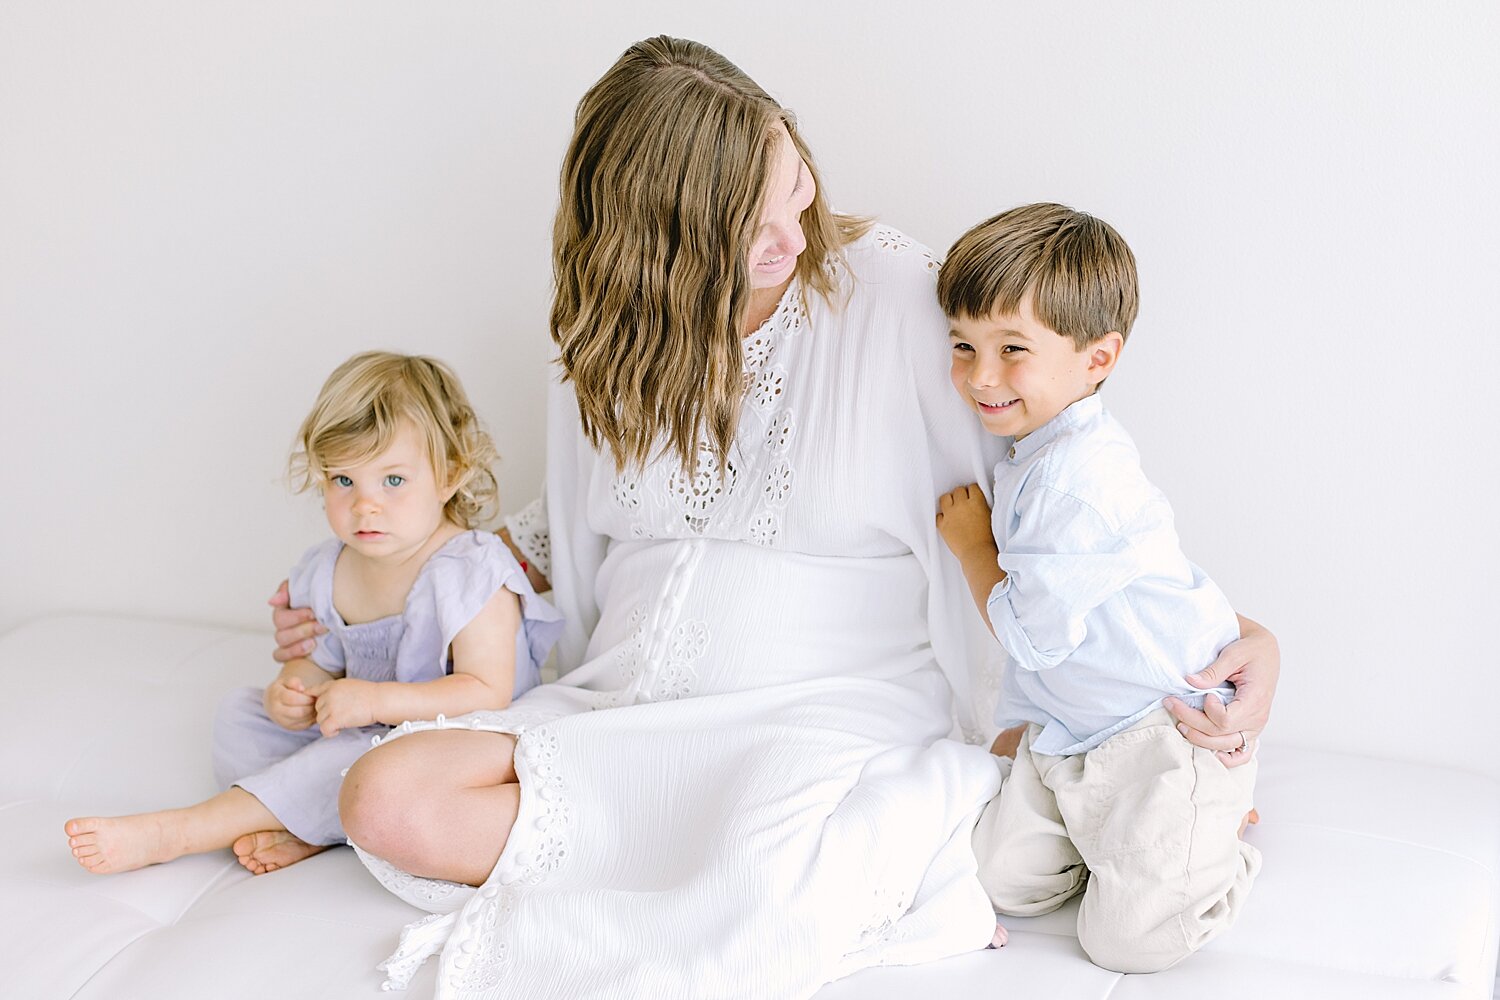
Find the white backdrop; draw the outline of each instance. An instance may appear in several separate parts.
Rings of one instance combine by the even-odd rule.
[[[1494,3],[1030,3],[584,4],[260,2],[4,0],[0,4],[0,573],[0,629],[55,611],[104,611],[265,628],[264,598],[304,546],[324,533],[316,499],[289,496],[280,477],[291,436],[328,370],[354,350],[377,346],[434,353],[456,365],[496,435],[507,504],[523,504],[540,484],[549,234],[556,170],[576,99],[632,40],[665,31],[713,44],[798,113],[837,207],[878,216],[941,250],[969,223],[1024,200],[1061,200],[1110,219],[1134,245],[1143,271],[1142,317],[1105,400],[1136,434],[1149,472],[1175,503],[1185,547],[1245,612],[1277,630],[1286,664],[1272,738],[1500,771],[1493,739],[1497,455],[1494,357],[1500,277],[1500,16]]]

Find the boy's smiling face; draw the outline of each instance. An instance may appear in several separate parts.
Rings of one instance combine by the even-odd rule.
[[[1058,334],[1036,318],[1028,295],[1014,315],[993,313],[984,318],[950,318],[951,379],[958,394],[979,415],[986,430],[995,435],[1024,438],[1075,402],[1093,393],[1115,365],[1123,339],[1118,333],[1108,333],[1080,351],[1071,338]]]

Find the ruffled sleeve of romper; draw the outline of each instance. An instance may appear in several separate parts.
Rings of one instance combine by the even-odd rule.
[[[316,620],[328,630],[323,636],[318,637],[316,647],[309,657],[317,666],[337,676],[344,675],[346,660],[340,634],[342,623],[333,606],[333,573],[342,544],[338,538],[331,538],[309,548],[288,575],[288,587],[291,607],[307,607],[313,610]]]
[[[406,682],[434,680],[446,674],[451,646],[456,637],[502,587],[517,595],[521,606],[521,631],[517,638],[514,694],[518,695],[539,682],[539,670],[563,631],[563,619],[557,610],[534,592],[521,568],[503,541],[490,532],[474,530],[455,536],[429,558],[408,596],[404,631],[398,652],[397,679]]]

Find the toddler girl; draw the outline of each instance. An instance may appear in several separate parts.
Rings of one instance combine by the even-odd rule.
[[[129,816],[75,818],[64,824],[72,852],[82,866],[96,873],[127,871],[192,853],[232,847],[241,864],[256,874],[284,867],[345,840],[336,807],[342,774],[390,725],[502,707],[539,681],[539,668],[562,629],[561,616],[535,593],[504,543],[490,533],[471,529],[495,497],[494,450],[457,380],[445,366],[429,358],[370,352],[352,357],[331,374],[301,429],[291,464],[296,489],[318,486],[335,537],[311,548],[289,575],[292,603],[312,608],[325,631],[309,658],[289,661],[266,689],[244,688],[222,702],[214,726],[214,763],[218,782],[228,790],[190,807]]]

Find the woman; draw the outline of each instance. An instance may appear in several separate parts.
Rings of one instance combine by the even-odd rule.
[[[934,530],[934,498],[954,485],[983,479],[997,456],[947,387],[946,323],[934,303],[934,258],[901,234],[830,213],[792,117],[730,63],[699,44],[660,37],[633,46],[582,100],[565,163],[553,251],[557,293],[551,320],[564,380],[549,395],[546,505],[520,541],[523,556],[546,565],[569,629],[558,649],[563,680],[528,693],[508,710],[418,725],[370,752],[348,774],[340,806],[351,839],[386,886],[435,914],[409,929],[387,971],[400,984],[427,954],[442,947],[439,995],[592,996],[808,996],[823,983],[869,965],[926,961],[986,946],[995,930],[968,841],[978,811],[1000,785],[987,750],[946,739],[955,725],[977,740],[994,688],[982,666],[995,656]],[[1275,642],[1255,625],[1216,666],[1274,685]],[[285,656],[307,637],[291,612],[277,614]],[[1199,726],[1226,751],[1242,742],[1200,716]]]

